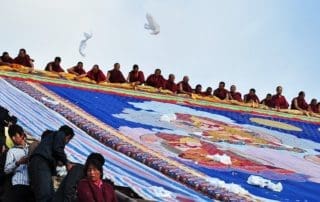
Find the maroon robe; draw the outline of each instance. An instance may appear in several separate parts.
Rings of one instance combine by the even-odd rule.
[[[119,70],[112,69],[114,70],[109,70],[108,73],[110,74],[109,81],[111,83],[125,83],[126,81],[121,71]]]
[[[165,88],[164,89],[172,91],[174,93],[176,93],[178,89],[177,83],[176,85],[173,81],[167,80],[165,84]]]
[[[309,104],[309,106],[312,112],[316,113],[320,113],[319,109],[318,104],[313,105],[315,104]]]
[[[182,90],[189,93],[192,93],[192,89],[190,85],[188,85],[190,84],[182,81],[177,84],[179,88],[178,91],[179,93],[183,93],[181,92],[180,91],[180,87],[179,87],[181,83],[182,85]]]
[[[0,56],[0,58],[2,62],[11,64],[15,62],[14,61],[10,56],[8,57],[4,57]]]
[[[297,97],[293,99],[291,105],[291,109],[296,109],[297,111],[297,109],[294,104],[295,100],[297,100],[298,107],[299,107],[304,110],[307,110],[308,109],[308,105],[305,100],[306,99],[302,98]]]
[[[244,99],[247,104],[249,102],[252,101],[259,103],[260,102],[258,96],[255,94],[252,95],[248,93],[249,94],[244,95],[244,98],[246,99]]]
[[[75,66],[73,69],[73,71],[80,75],[85,74],[86,74],[86,71],[82,68],[77,67],[79,66]]]
[[[259,103],[262,104],[263,104],[269,107],[272,107],[271,99],[267,100],[268,99],[264,99]]]
[[[117,202],[117,200],[115,192],[112,185],[109,184],[103,181],[101,187],[99,187],[92,182],[86,179],[83,179],[79,181],[77,188],[78,202]]]
[[[52,70],[51,68],[52,72],[64,72],[64,71],[60,65],[56,65],[54,62],[50,62],[50,64],[49,62],[45,68],[46,71],[50,71],[49,66],[53,67],[52,68]]]
[[[143,72],[141,71],[136,72],[132,71],[130,72],[129,73],[129,77],[128,75],[129,79],[129,82],[140,82],[141,84],[145,82],[145,78]]]
[[[226,89],[221,89],[217,88],[214,92],[213,95],[217,97],[222,100],[226,99],[228,92]]]
[[[32,61],[30,57],[28,56],[30,55],[25,55],[25,57],[18,56],[14,59],[13,63],[22,65],[26,67],[32,67],[32,65],[31,61]]]
[[[270,107],[284,109],[288,109],[289,105],[287,101],[286,102],[286,98],[282,95],[278,96],[280,95],[273,95],[271,100],[271,104],[272,106]]]
[[[241,93],[237,92],[230,92],[230,97],[231,95],[230,99],[233,100],[237,100],[238,102],[242,102]]]
[[[162,75],[158,75],[152,74],[147,78],[146,83],[147,85],[157,88],[164,88],[165,86],[166,81],[163,77]]]
[[[99,69],[98,72],[94,73],[93,69],[92,71],[91,69],[88,73],[87,71],[87,77],[91,79],[92,80],[96,81],[98,83],[105,81],[106,81],[106,77],[103,72]]]

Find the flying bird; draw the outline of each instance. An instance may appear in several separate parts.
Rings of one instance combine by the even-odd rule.
[[[144,28],[153,31],[150,34],[156,35],[160,33],[160,27],[159,25],[155,20],[151,14],[147,13],[146,15],[147,23],[145,23]]]
[[[84,52],[84,48],[85,49],[87,45],[87,41],[91,38],[92,38],[92,34],[89,34],[85,32],[83,33],[85,38],[86,39],[84,39],[80,41],[79,52],[82,57],[85,57],[86,56]]]

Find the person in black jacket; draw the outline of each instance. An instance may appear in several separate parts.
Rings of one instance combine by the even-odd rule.
[[[29,168],[28,168],[31,186],[35,194],[36,202],[48,202],[52,201],[54,195],[54,191],[52,178],[56,173],[56,165],[66,165],[68,171],[72,168],[73,164],[69,163],[67,159],[66,155],[64,151],[65,145],[73,138],[74,134],[73,129],[65,125],[60,127],[58,131],[55,131],[50,134],[45,135],[41,140],[39,144],[32,153],[30,157]]]

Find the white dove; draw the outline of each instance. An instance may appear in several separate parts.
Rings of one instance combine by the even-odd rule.
[[[144,28],[147,29],[151,30],[152,31],[151,34],[155,35],[159,34],[160,30],[160,27],[158,23],[156,22],[151,14],[147,13],[146,16],[147,22],[149,23],[145,23]]]
[[[92,34],[87,34],[89,33],[84,32],[84,37],[86,38],[80,41],[79,52],[82,57],[85,57],[86,56],[84,52],[84,48],[85,49],[87,44],[86,44],[89,39],[92,38]]]

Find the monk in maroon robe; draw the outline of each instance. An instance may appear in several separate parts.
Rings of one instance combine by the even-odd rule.
[[[256,92],[254,88],[250,89],[248,94],[244,95],[244,101],[245,103],[249,103],[253,102],[258,103],[260,102],[258,96],[257,97]]]
[[[133,70],[129,72],[127,80],[131,83],[135,83],[137,85],[143,84],[145,81],[144,73],[141,71],[139,71],[139,66],[136,64],[133,65]]]
[[[280,86],[279,85],[276,89],[276,94],[272,96],[271,103],[272,107],[278,109],[288,109],[289,105],[286,99],[282,94],[282,87]]]
[[[291,105],[291,109],[299,110],[300,111],[304,111],[308,110],[308,108],[309,106],[305,100],[305,93],[302,91],[300,91],[298,95],[298,97],[293,98],[292,101]]]
[[[165,85],[166,81],[161,74],[161,70],[160,69],[156,69],[154,74],[149,75],[146,81],[146,85],[147,85],[157,88],[165,88]]]
[[[106,77],[102,71],[100,70],[98,65],[96,64],[95,64],[90,71],[87,72],[86,76],[92,80],[96,81],[96,83],[98,83],[106,81]],[[81,75],[80,77],[82,77]]]
[[[193,92],[198,95],[204,96],[204,92],[202,92],[202,85],[201,84],[197,84]]]
[[[271,102],[272,96],[269,92],[266,96],[260,103],[261,104],[265,105],[269,107],[272,107]]]
[[[217,97],[222,100],[228,99],[228,92],[225,88],[225,82],[221,81],[219,84],[219,87],[214,91],[213,95]]]
[[[29,68],[33,69],[33,58],[32,60],[28,54],[27,54],[25,49],[20,49],[19,52],[18,56],[15,58],[14,59],[13,63],[25,66],[26,67],[31,67]]]
[[[173,93],[177,93],[178,87],[176,83],[175,82],[175,76],[174,74],[170,74],[167,81],[166,80],[164,89],[172,91]]]
[[[67,70],[68,73],[73,74],[78,76],[81,75],[86,74],[86,72],[83,68],[83,64],[82,62],[78,62],[77,65],[72,67],[68,69]]]
[[[206,91],[204,92],[204,96],[212,96],[212,91],[214,90],[210,87],[207,87]]]
[[[125,83],[126,81],[121,71],[120,70],[120,65],[119,63],[115,63],[113,69],[108,71],[106,79],[107,82],[114,83]]]
[[[10,56],[8,52],[3,52],[2,56],[0,56],[0,65],[4,65],[11,66],[11,65],[14,61]]]
[[[317,104],[317,99],[312,99],[308,107],[308,111],[315,113],[320,113],[319,104],[318,102]]]
[[[48,63],[45,68],[45,71],[55,72],[59,73],[60,72],[64,72],[64,71],[60,64],[61,62],[61,58],[59,57],[55,57],[54,61]]]
[[[229,99],[231,100],[235,100],[239,102],[242,102],[241,93],[236,91],[236,87],[235,85],[231,85],[229,95]]]
[[[188,76],[184,76],[182,82],[181,80],[178,84],[178,93],[182,94],[186,94],[191,95],[192,91],[193,91],[190,85],[189,84],[189,78]]]

